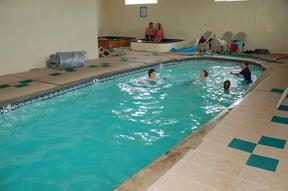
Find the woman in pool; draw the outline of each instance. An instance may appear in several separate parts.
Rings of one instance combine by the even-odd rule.
[[[160,43],[164,38],[164,33],[160,23],[157,23],[156,26],[156,37],[155,41]]]

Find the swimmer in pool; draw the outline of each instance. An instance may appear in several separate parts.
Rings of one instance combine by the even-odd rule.
[[[199,83],[200,81],[205,80],[207,79],[209,74],[208,74],[207,70],[201,70],[199,77],[194,80],[190,81],[185,84],[189,85],[194,84],[195,85]]]
[[[244,82],[248,84],[251,83],[252,83],[251,74],[251,72],[249,68],[249,64],[247,63],[240,63],[240,68],[243,69],[239,72],[231,72],[229,73],[238,77],[242,75],[244,79]]]
[[[232,83],[228,80],[226,80],[223,84],[224,91],[227,92],[229,91],[231,84]]]
[[[148,78],[144,79],[147,81],[156,81],[157,77],[156,78],[157,74],[156,71],[153,67],[153,69],[150,69],[148,72]]]

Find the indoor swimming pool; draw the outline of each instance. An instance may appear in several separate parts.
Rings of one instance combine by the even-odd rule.
[[[157,72],[157,80],[152,82],[143,81],[147,76],[147,70],[137,71],[130,75],[124,75],[111,80],[104,80],[74,91],[42,101],[31,103],[0,116],[0,191],[18,190],[24,191],[39,190],[43,191],[82,190],[97,190],[106,191],[114,189],[130,177],[172,148],[186,137],[244,96],[249,86],[240,78],[230,75],[230,71],[240,71],[239,62],[208,60],[190,60],[159,65],[155,68]],[[250,65],[253,82],[261,75],[263,69],[259,66]],[[229,92],[223,91],[223,84],[224,80],[230,80],[232,85]],[[207,79],[197,80],[202,69],[208,70],[209,75]]]

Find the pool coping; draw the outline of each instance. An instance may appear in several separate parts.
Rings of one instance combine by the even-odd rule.
[[[172,62],[179,62],[193,60],[220,60],[236,62],[246,62],[250,64],[260,66],[264,71],[254,84],[249,88],[242,100],[243,100],[248,93],[255,89],[255,87],[269,76],[274,71],[273,67],[265,68],[265,62],[260,62],[247,59],[232,58],[223,56],[195,55],[191,56],[187,56],[168,60],[167,61],[154,63],[118,70],[114,72],[107,72],[84,79],[62,85],[46,90],[37,92],[30,95],[4,101],[5,102],[0,102],[0,115],[4,113],[18,108],[30,103],[52,98],[52,97],[62,95],[68,92],[96,83],[99,81],[105,81],[130,74],[136,72],[140,72],[148,68],[154,67]],[[129,178],[114,190],[145,190],[155,182],[191,149],[195,149],[202,141],[201,139],[207,135],[233,108],[234,105],[223,111],[196,131],[192,132],[191,134],[170,150],[161,156]]]

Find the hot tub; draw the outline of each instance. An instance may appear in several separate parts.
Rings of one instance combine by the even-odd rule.
[[[112,36],[101,36],[103,37],[98,37],[98,47],[102,47],[106,49],[109,48],[114,48],[126,46],[129,46],[131,41],[135,39],[131,37]]]
[[[180,49],[178,48],[183,48],[187,45],[187,41],[179,39],[165,39],[161,42],[160,43],[156,42],[147,41],[144,39],[141,39],[137,40],[131,41],[131,50],[141,51],[145,51],[162,52],[168,52],[173,48]]]

